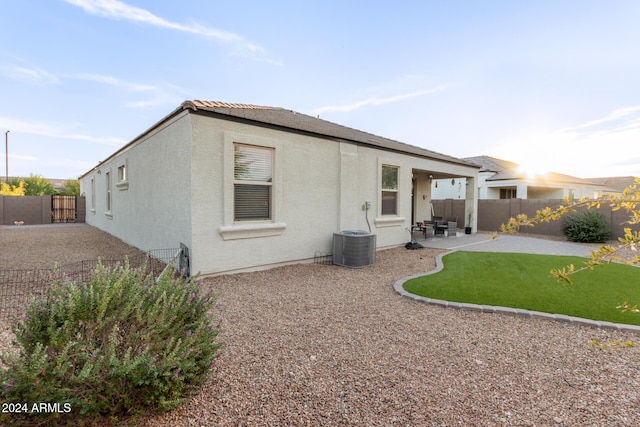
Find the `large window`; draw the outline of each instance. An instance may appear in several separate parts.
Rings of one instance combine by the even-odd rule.
[[[398,187],[398,167],[390,166],[382,165],[382,199],[381,215],[397,215]]]
[[[271,220],[272,204],[273,160],[273,149],[239,144],[234,144],[234,221]]]

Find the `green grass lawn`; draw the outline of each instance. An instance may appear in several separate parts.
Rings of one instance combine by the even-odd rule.
[[[617,264],[608,264],[604,267],[578,273],[572,277],[573,285],[559,284],[549,271],[554,268],[560,268],[573,263],[578,269],[586,259],[577,257],[485,252],[455,252],[443,257],[444,269],[437,273],[410,280],[404,284],[404,289],[408,292],[425,297],[450,301],[526,309],[555,314],[562,314],[595,320],[640,325],[640,314],[624,313],[615,307],[626,301],[640,306],[640,268]]]

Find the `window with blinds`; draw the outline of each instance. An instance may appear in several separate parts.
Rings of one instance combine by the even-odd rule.
[[[234,149],[234,221],[271,220],[273,157],[273,149],[269,148],[235,144]]]

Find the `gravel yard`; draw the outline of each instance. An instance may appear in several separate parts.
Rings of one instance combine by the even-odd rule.
[[[103,259],[122,259],[126,256],[140,255],[140,251],[104,232],[89,225],[72,223],[66,224],[23,226],[0,226],[0,247],[2,251],[0,258],[0,270],[15,269],[51,269],[56,261],[60,265],[86,260],[94,260],[99,257]]]
[[[640,424],[640,349],[627,347],[617,351],[588,349],[587,341],[640,340],[639,336],[544,320],[457,310],[425,305],[396,295],[391,286],[398,278],[434,269],[436,250],[407,251],[403,247],[378,252],[376,266],[360,269],[311,264],[288,266],[266,271],[205,278],[202,285],[220,292],[215,315],[221,321],[223,352],[210,379],[193,399],[170,413],[138,418],[133,424],[143,426],[331,425],[447,425],[626,426]],[[81,233],[80,246],[41,247],[58,241],[31,230],[0,230],[3,263],[16,268],[17,259],[5,259],[5,244],[30,239],[20,255],[25,259],[45,258],[45,254],[53,255],[60,262],[94,246],[119,249],[122,242],[87,225],[67,228],[66,233]]]

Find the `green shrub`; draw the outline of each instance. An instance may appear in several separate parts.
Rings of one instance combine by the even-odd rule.
[[[89,284],[78,283],[57,272],[51,275],[51,288],[45,296],[33,300],[27,307],[24,315],[15,321],[12,327],[20,355],[3,354],[3,361],[8,368],[0,373],[0,395],[3,402],[26,403],[30,420],[73,419],[77,421],[97,414],[112,416],[128,413],[139,413],[145,410],[168,410],[178,405],[206,379],[215,361],[220,344],[215,341],[219,330],[212,323],[210,312],[214,302],[212,295],[201,292],[198,282],[192,278],[183,278],[171,272],[165,273],[157,282],[144,268],[132,269],[126,262],[123,267],[105,268],[99,264]],[[58,410],[37,414],[31,406],[42,402],[58,404]]]
[[[585,211],[583,212],[567,216],[563,221],[562,226],[562,231],[569,241],[589,243],[605,243],[611,234],[606,223],[604,215],[595,211]]]

